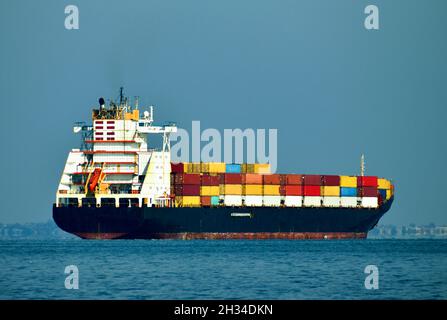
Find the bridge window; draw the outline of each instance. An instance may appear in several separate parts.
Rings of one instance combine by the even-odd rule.
[[[82,207],[96,207],[96,198],[82,198]]]
[[[78,207],[78,199],[76,198],[59,198],[59,206],[62,207]]]
[[[113,198],[101,198],[101,206],[104,207],[114,207],[116,206],[115,201],[115,199]]]
[[[120,198],[119,201],[119,207],[138,207],[139,203],[138,198]]]

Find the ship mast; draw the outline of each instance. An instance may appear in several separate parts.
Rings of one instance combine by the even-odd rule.
[[[365,158],[363,153],[361,156],[360,165],[361,173],[360,171],[361,176],[364,176],[366,167],[365,164]]]
[[[124,100],[123,87],[120,87],[120,106],[123,104]]]

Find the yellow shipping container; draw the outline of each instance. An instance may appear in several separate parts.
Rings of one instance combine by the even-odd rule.
[[[242,185],[238,184],[225,184],[224,187],[224,194],[227,195],[242,195]]]
[[[264,185],[264,195],[280,195],[280,186],[278,185]]]
[[[195,162],[193,163],[192,164],[192,173],[199,174],[201,171],[201,163],[199,162]]]
[[[192,173],[193,168],[192,163],[186,162],[184,164],[184,172],[187,173]]]
[[[338,186],[322,186],[321,188],[321,192],[323,196],[340,196],[340,187]]]
[[[200,196],[179,196],[177,197],[176,198],[176,205],[186,207],[198,207],[201,205]]]
[[[210,162],[209,164],[208,162],[208,167],[209,173],[225,173],[226,168],[226,164],[225,163],[217,162]]]
[[[247,195],[262,195],[263,193],[263,186],[261,185],[245,185],[245,190],[244,194]]]
[[[357,177],[355,176],[340,176],[340,186],[343,187],[357,187]]]
[[[390,199],[392,194],[390,189],[387,189],[386,192],[386,199],[389,200]]]
[[[245,163],[241,165],[241,173],[254,173],[254,164],[249,164]]]
[[[220,194],[220,190],[219,186],[201,186],[201,195],[204,196],[217,196]]]
[[[201,167],[200,172],[203,173],[208,173],[209,171],[209,163],[205,162],[203,162],[202,164],[201,162]]]
[[[270,164],[254,164],[254,173],[263,174],[270,174]]]
[[[389,180],[381,178],[379,178],[378,181],[378,188],[381,189],[390,189],[391,184]]]

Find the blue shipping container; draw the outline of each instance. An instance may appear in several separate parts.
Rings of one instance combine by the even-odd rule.
[[[211,205],[215,206],[219,205],[219,196],[212,196],[211,199]]]
[[[346,197],[356,197],[357,195],[357,188],[345,187],[341,187],[340,190],[340,195]]]
[[[386,189],[379,189],[380,194],[382,198],[382,199],[386,199],[387,194],[386,193]]]
[[[240,173],[241,171],[241,165],[239,164],[226,164],[226,173]]]

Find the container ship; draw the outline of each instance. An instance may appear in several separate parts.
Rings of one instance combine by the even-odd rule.
[[[269,164],[251,163],[171,163],[170,135],[178,130],[173,123],[158,126],[153,123],[153,106],[140,113],[137,102],[132,106],[121,90],[119,98],[106,104],[103,98],[99,98],[99,106],[92,110],[92,125],[81,122],[75,123],[73,131],[82,135],[81,148],[70,150],[60,181],[53,206],[53,219],[61,229],[85,239],[363,239],[390,208],[394,198],[394,187],[390,180],[373,176],[365,176],[362,167],[360,176],[303,174],[271,174]],[[149,147],[149,143],[156,134],[162,139],[162,148],[154,149]]]

